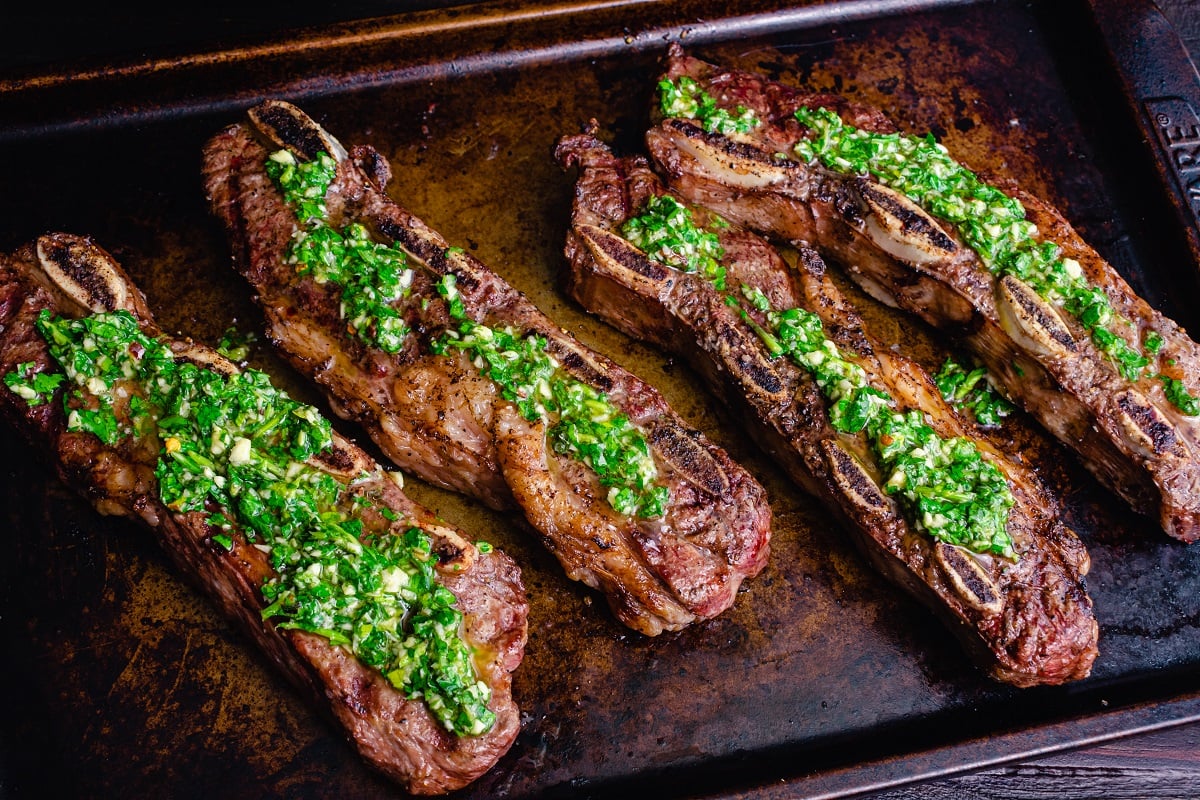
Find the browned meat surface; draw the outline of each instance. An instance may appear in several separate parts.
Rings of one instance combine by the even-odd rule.
[[[557,152],[561,164],[580,166],[567,245],[567,290],[585,307],[629,334],[685,356],[707,380],[714,394],[740,411],[754,437],[800,485],[820,498],[844,524],[861,550],[881,572],[918,597],[947,622],[981,666],[995,678],[1021,686],[1061,683],[1087,676],[1096,655],[1097,625],[1082,581],[1090,562],[1081,542],[1059,519],[1057,502],[1030,471],[977,437],[976,446],[1000,469],[1016,498],[1006,526],[1019,557],[1014,561],[939,543],[910,524],[882,488],[880,471],[862,434],[840,434],[829,425],[827,402],[809,372],[785,358],[771,359],[761,339],[705,278],[657,264],[620,236],[621,224],[641,211],[649,197],[668,193],[643,157],[617,158],[590,133],[561,139]],[[818,254],[802,248],[794,270],[766,240],[731,226],[720,234],[727,285],[735,295],[742,285],[760,289],[777,309],[802,307],[816,313],[832,339],[866,370],[872,385],[889,393],[903,408],[920,409],[941,437],[973,437],[918,365],[874,343],[856,313],[828,279]]]
[[[269,336],[297,368],[317,381],[338,413],[361,424],[395,463],[434,483],[471,495],[496,508],[518,506],[570,576],[604,592],[618,619],[649,636],[718,614],[732,603],[743,578],[759,573],[768,555],[770,512],[761,486],[721,450],[682,422],[657,391],[565,333],[490,269],[449,243],[385,194],[389,169],[383,157],[367,146],[348,151],[297,108],[270,101],[251,111],[251,123],[231,126],[207,143],[203,169],[212,209],[228,228],[236,268],[250,281],[267,318]],[[550,447],[545,424],[528,422],[465,355],[436,355],[429,345],[453,323],[436,287],[446,274],[455,274],[467,315],[478,323],[546,337],[548,351],[571,377],[599,390],[646,435],[659,479],[671,492],[665,514],[652,520],[619,514],[606,502],[606,490],[591,470]],[[379,239],[401,245],[416,271],[409,297],[396,301],[412,331],[394,356],[364,344],[346,331],[333,290],[297,273],[285,255],[296,219],[263,168],[268,153],[284,147],[306,160],[323,150],[337,159],[337,176],[326,195],[332,226],[361,221]]]
[[[421,699],[408,699],[382,675],[321,635],[279,628],[262,618],[261,584],[274,573],[267,556],[234,528],[229,552],[212,540],[222,530],[210,522],[208,512],[178,513],[162,504],[154,469],[161,446],[157,434],[129,435],[108,447],[91,433],[69,432],[61,401],[31,405],[7,388],[0,390],[0,412],[56,468],[63,481],[89,499],[102,514],[128,516],[151,529],[184,575],[195,582],[325,714],[341,725],[351,742],[371,764],[417,794],[438,794],[460,788],[484,773],[509,749],[519,730],[519,714],[511,693],[511,674],[523,658],[528,607],[519,570],[513,560],[495,550],[485,554],[413,501],[361,450],[335,434],[332,448],[321,456],[320,467],[344,483],[355,481],[347,497],[367,498],[397,515],[390,530],[400,532],[415,524],[430,534],[439,557],[437,580],[457,596],[456,607],[464,614],[463,637],[473,649],[476,672],[492,691],[490,706],[498,721],[483,735],[459,737],[446,732]],[[34,322],[42,308],[72,318],[94,311],[125,309],[135,314],[146,333],[159,335],[142,297],[110,255],[86,239],[54,233],[0,261],[0,374],[8,374],[19,364],[32,361],[41,371],[58,371]],[[237,369],[215,353],[189,341],[170,342],[178,357],[225,372]]]
[[[991,273],[948,224],[871,179],[840,174],[775,153],[794,154],[793,146],[809,133],[792,115],[801,106],[830,108],[855,127],[882,133],[895,130],[880,112],[825,95],[806,94],[747,72],[721,69],[693,58],[674,46],[666,70],[667,77],[689,76],[699,81],[723,108],[744,105],[766,122],[748,134],[708,134],[689,119],[664,119],[646,135],[649,152],[675,192],[732,220],[785,241],[808,243],[839,265],[870,294],[941,329],[975,353],[1005,390],[1083,461],[1089,470],[1137,511],[1156,517],[1167,533],[1187,543],[1200,538],[1200,416],[1188,416],[1168,399],[1160,375],[1180,381],[1193,396],[1200,395],[1200,347],[1180,328],[1137,296],[1117,271],[1086,244],[1057,211],[1004,180],[988,181],[1021,202],[1043,239],[1059,244],[1063,257],[1075,260],[1087,281],[1104,292],[1116,312],[1132,323],[1111,328],[1136,349],[1154,331],[1164,342],[1147,369],[1132,381],[1122,376],[1114,362],[1099,349],[1079,319],[1041,299],[1023,282]]]

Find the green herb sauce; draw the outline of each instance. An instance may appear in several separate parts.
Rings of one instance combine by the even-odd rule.
[[[311,161],[298,162],[289,151],[281,150],[270,155],[266,163],[267,172],[296,214],[299,226],[293,235],[287,257],[301,275],[311,276],[318,284],[330,283],[341,288],[341,315],[351,332],[366,344],[390,353],[399,352],[409,331],[394,304],[409,293],[413,274],[407,265],[407,255],[401,248],[376,242],[364,226],[353,222],[337,231],[328,224],[328,212],[324,201],[325,195],[336,174],[336,162],[324,151]]]
[[[234,326],[230,326],[224,332],[215,349],[219,354],[236,363],[243,363],[249,358],[252,345],[257,342],[257,336],[252,332],[243,333]]]
[[[717,105],[716,99],[703,90],[699,83],[690,77],[682,76],[676,82],[665,78],[658,83],[661,111],[667,118],[684,118],[698,120],[706,132],[727,135],[738,133],[748,133],[761,123],[753,111],[739,104],[735,115]]]
[[[622,227],[621,232],[628,241],[644,251],[654,260],[687,272],[698,272],[713,283],[719,289],[725,289],[725,268],[718,262],[723,253],[717,235],[692,224],[689,210],[668,194],[650,198],[641,216],[630,218]]]
[[[547,423],[552,449],[582,462],[595,472],[602,486],[608,488],[607,500],[617,513],[645,518],[662,517],[669,501],[669,489],[655,482],[658,474],[647,440],[640,430],[600,391],[568,375],[547,351],[545,338],[532,334],[525,336],[510,328],[493,328],[467,318],[453,274],[447,274],[437,286],[458,326],[432,342],[433,353],[443,354],[455,348],[469,354],[477,369],[497,385],[502,397],[514,403],[526,421]]]
[[[824,333],[819,316],[801,308],[776,310],[761,290],[742,285],[742,298],[726,292],[724,298],[760,336],[772,358],[785,355],[811,374],[829,403],[829,422],[836,431],[849,434],[865,433],[884,476],[884,491],[897,496],[909,522],[935,539],[982,553],[995,553],[1008,558],[1017,557],[1005,525],[1015,498],[998,467],[985,459],[973,443],[963,438],[941,438],[919,410],[897,411],[892,396],[871,386],[863,368],[846,357]],[[681,228],[697,227],[689,210],[672,215],[672,224]],[[676,236],[690,238],[701,235],[699,231],[678,230]],[[651,219],[637,226],[658,224],[658,215],[651,213]],[[725,255],[718,242],[715,259]],[[757,321],[751,310],[757,311],[766,324]]]
[[[1155,377],[1164,384],[1164,392],[1168,400],[1187,416],[1195,416],[1200,415],[1200,398],[1190,394],[1181,380],[1160,374]]]
[[[1124,379],[1134,382],[1151,368],[1152,358],[1162,346],[1162,337],[1156,331],[1147,334],[1144,353],[1115,331],[1118,325],[1132,329],[1134,324],[1116,312],[1104,291],[1088,283],[1077,261],[1062,257],[1058,244],[1039,239],[1036,226],[1026,219],[1023,206],[955,161],[931,135],[924,137],[870,133],[846,124],[829,108],[800,108],[794,116],[815,135],[796,144],[796,154],[806,161],[819,160],[825,167],[841,173],[869,174],[953,225],[989,270],[998,275],[1010,274],[1030,285],[1039,295],[1073,315],[1088,332],[1095,346],[1111,359]],[[1191,397],[1181,384],[1176,392],[1168,392],[1168,399],[1186,414],[1200,413],[1200,407],[1187,401]]]
[[[66,378],[60,373],[43,373],[35,371],[36,366],[34,362],[25,362],[17,365],[15,369],[4,376],[4,382],[7,387],[25,400],[31,407],[40,405],[46,402],[49,397]]]
[[[936,376],[935,381],[944,399],[960,410],[969,411],[980,425],[991,427],[999,426],[1004,418],[1015,410],[1015,406],[1000,394],[989,381],[987,369],[980,367],[967,371],[963,366],[949,357]]]
[[[1151,331],[1145,336],[1143,344],[1146,353],[1152,356],[1157,355],[1163,346],[1165,342],[1162,336],[1156,331]]]
[[[496,719],[487,707],[491,689],[476,677],[471,650],[461,636],[462,613],[454,608],[455,596],[435,580],[436,561],[429,536],[417,527],[390,526],[399,516],[306,461],[331,446],[331,426],[314,408],[295,402],[272,386],[265,374],[252,369],[229,376],[176,359],[166,344],[144,334],[131,314],[121,311],[77,319],[56,318],[43,310],[36,324],[65,375],[30,375],[24,364],[5,379],[23,398],[31,388],[42,402],[64,378],[69,388],[63,399],[69,430],[92,433],[111,446],[123,439],[152,437],[161,444],[156,471],[162,502],[177,512],[209,512],[208,522],[221,530],[211,540],[230,551],[234,526],[268,555],[276,574],[260,588],[267,605],[262,613],[280,628],[304,630],[326,637],[382,673],[409,698],[422,698],[448,732],[472,736],[489,730]]]
[[[466,350],[483,373],[497,383],[503,397],[515,403],[526,420],[548,422],[552,448],[589,466],[608,490],[608,502],[621,515],[661,518],[669,501],[669,489],[655,483],[657,472],[646,437],[598,391],[568,376],[545,350],[546,340],[535,336],[521,337],[511,330],[491,328],[468,319],[452,273],[437,286],[459,328],[430,344],[436,354],[453,349]],[[375,243],[363,225],[351,224],[338,233],[328,225],[324,196],[336,173],[336,163],[324,152],[309,162],[298,162],[289,151],[279,151],[271,155],[265,166],[302,223],[289,252],[289,259],[299,265],[299,272],[343,287],[342,315],[366,342],[392,354],[399,350],[407,331],[391,301],[407,296],[413,276],[402,249]]]

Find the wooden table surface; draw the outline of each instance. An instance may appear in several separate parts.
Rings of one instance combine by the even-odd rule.
[[[919,784],[911,787],[867,796],[865,800],[1193,800],[1200,797],[1200,723],[1166,729],[1155,733],[1123,738],[1101,745],[1044,758],[981,771],[946,780]]]
[[[1118,739],[1091,747],[959,776],[865,796],[863,800],[1195,800],[1200,797],[1200,722]],[[1157,0],[1161,9],[1180,34],[1195,62],[1200,63],[1200,0]]]

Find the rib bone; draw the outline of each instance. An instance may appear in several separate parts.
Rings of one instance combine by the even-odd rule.
[[[764,151],[754,147],[745,146],[724,137],[712,137],[692,123],[681,120],[670,120],[664,125],[681,151],[690,154],[714,173],[715,177],[730,186],[745,190],[763,189],[794,180],[804,174],[804,166],[787,158],[773,158]]]
[[[840,491],[853,506],[867,514],[879,516],[893,514],[893,506],[855,457],[832,439],[824,439],[821,443],[831,475]]]
[[[1077,351],[1075,340],[1058,312],[1025,283],[1012,275],[1006,275],[997,284],[997,306],[1001,326],[1018,343],[1042,356],[1053,356],[1065,357]]]
[[[1156,407],[1137,391],[1131,389],[1122,393],[1115,398],[1116,415],[1127,440],[1142,456],[1153,457],[1178,448],[1178,436],[1173,426]]]
[[[957,253],[958,246],[930,215],[903,194],[874,181],[862,179],[856,182],[856,187],[867,208],[865,232],[884,251],[911,264],[923,265],[941,261]]]
[[[277,100],[268,100],[249,110],[248,115],[256,128],[278,146],[291,150],[307,159],[314,159],[320,151],[326,152],[340,163],[348,157],[347,152],[340,142],[306,114],[292,104]]]
[[[580,232],[595,257],[596,265],[619,283],[633,285],[642,293],[656,294],[664,285],[669,285],[670,270],[652,261],[640,250],[621,237],[595,226],[588,225],[580,227]]]
[[[959,548],[941,541],[936,547],[935,556],[961,598],[971,606],[988,616],[994,616],[1003,609],[1003,601],[998,588],[974,558]]]
[[[665,459],[676,469],[716,498],[724,497],[730,491],[730,480],[712,456],[679,426],[673,423],[667,422],[655,427],[651,434],[651,441]]]
[[[122,310],[135,311],[135,303],[112,257],[105,251],[86,238],[67,234],[49,234],[38,238],[36,246],[37,258],[45,274],[68,298],[94,313]]]
[[[227,376],[236,375],[239,371],[237,366],[228,359],[216,352],[207,348],[198,346],[191,342],[186,342],[180,346],[174,347],[173,351],[178,357],[183,358],[201,367],[213,370]]]

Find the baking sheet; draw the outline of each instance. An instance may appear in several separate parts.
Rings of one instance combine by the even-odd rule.
[[[92,234],[130,269],[164,327],[214,344],[228,325],[257,331],[260,320],[230,262],[223,235],[205,209],[198,170],[202,142],[267,93],[295,100],[345,143],[371,142],[393,162],[392,196],[503,275],[564,327],[661,388],[680,413],[750,468],[768,489],[776,519],[772,561],[725,615],[678,633],[647,640],[615,623],[600,597],[569,581],[515,516],[495,513],[412,479],[409,493],[449,520],[512,553],[522,566],[531,601],[529,648],[514,685],[524,724],[514,749],[462,797],[612,797],[651,787],[664,797],[839,796],[1200,717],[1200,550],[1169,541],[1154,523],[1125,510],[1068,455],[1020,417],[1005,431],[1056,490],[1094,558],[1089,584],[1101,626],[1101,653],[1091,678],[1069,687],[1018,691],[981,678],[930,614],[873,575],[820,508],[756,451],[688,368],[590,318],[557,290],[573,180],[550,157],[555,140],[595,116],[620,150],[638,149],[665,39],[679,38],[700,56],[876,103],[909,130],[932,130],[973,166],[1010,173],[1057,206],[1150,302],[1192,330],[1200,329],[1193,269],[1155,172],[1142,169],[1141,142],[1118,92],[1091,65],[1103,44],[1086,38],[1086,8],[1048,3],[870,2],[802,4],[773,12],[764,1],[729,5],[717,18],[697,5],[641,2],[545,5],[538,15],[499,3],[305,32],[243,48],[75,73],[68,68],[0,83],[5,162],[0,246],[8,250],[50,228]],[[65,491],[7,431],[1,442],[10,556],[0,564],[0,632],[5,642],[0,786],[10,796],[392,797],[398,789],[376,775],[175,572],[148,532],[98,516]],[[934,368],[947,351],[934,335],[862,299],[876,335],[898,339]],[[310,403],[325,404],[263,347],[253,361]]]

